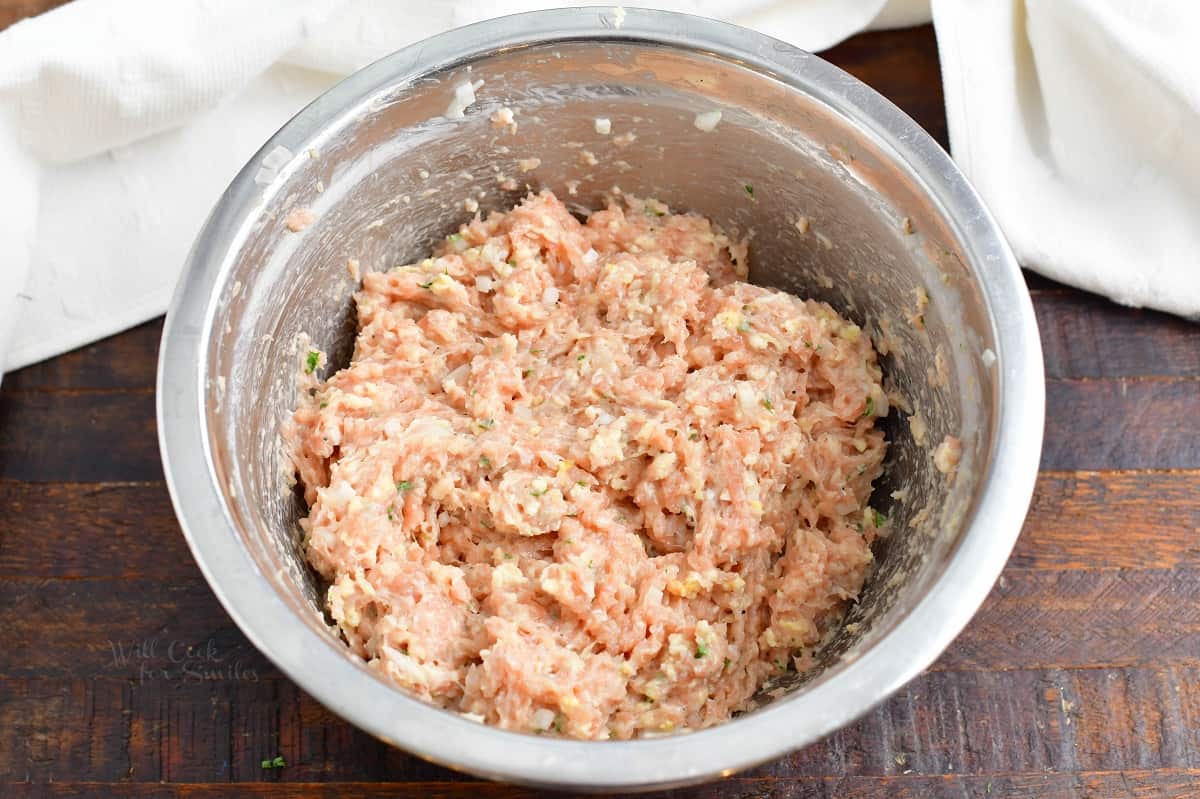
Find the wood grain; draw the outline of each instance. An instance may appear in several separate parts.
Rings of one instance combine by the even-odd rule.
[[[112,336],[5,376],[3,386],[10,390],[96,389],[154,389],[156,379],[158,346],[161,338],[163,321],[161,317]]]
[[[1046,386],[1046,421],[1041,466],[1044,470],[1162,469],[1194,469],[1200,466],[1200,377],[1102,380],[1049,380]]]
[[[0,481],[0,506],[10,511],[6,530],[0,533],[0,579],[60,578],[191,579],[197,571],[179,528],[163,483],[42,484]],[[1179,471],[1043,473],[1039,478],[1030,512],[1009,564],[1009,569],[1038,569],[1147,568],[1160,570],[1181,567],[1200,568],[1200,471]]]
[[[937,670],[999,670],[1025,668],[1095,668],[1120,665],[1200,664],[1200,571],[1191,568],[1130,570],[1097,568],[1089,570],[1007,570],[980,610],[933,668]],[[186,579],[7,579],[0,583],[0,621],[14,641],[37,641],[37,646],[0,649],[0,678],[55,678],[104,676],[137,680],[144,672],[176,669],[169,646],[214,646],[232,666],[256,670],[261,676],[278,674],[228,619],[198,571]],[[123,660],[112,655],[114,646],[133,647],[145,640],[161,640],[162,644],[146,656]]]
[[[24,756],[0,766],[0,781],[61,782],[67,775],[84,781],[167,782],[251,781],[279,776],[298,782],[336,781],[385,782],[400,780],[463,783],[473,779],[426,764],[355,730],[285,680],[226,680],[206,683],[164,680],[9,680],[0,685],[0,746]],[[1196,668],[1112,669],[1075,671],[1033,670],[924,674],[861,720],[810,747],[745,773],[745,777],[765,784],[802,778],[935,776],[945,774],[1029,774],[1101,771],[1118,761],[1131,770],[1200,770],[1200,693]],[[260,761],[280,755],[288,764],[282,775],[264,773]]]
[[[25,483],[0,481],[0,507],[10,511],[7,527],[0,535],[0,578],[91,577],[119,577],[138,580],[191,578],[197,569],[180,530],[164,483]]]
[[[1199,771],[1107,771],[1069,774],[1043,773],[1029,774],[870,777],[797,778],[785,781],[736,778],[685,791],[638,794],[649,799],[664,799],[686,795],[702,799],[839,799],[850,796],[871,799],[1071,799],[1082,797],[1122,797],[1126,799],[1194,799],[1200,796]],[[267,799],[375,799],[385,797],[400,799],[471,799],[483,795],[500,799],[534,796],[535,792],[512,786],[489,786],[482,793],[479,785],[411,782],[397,786],[366,783],[292,783],[252,783],[237,785],[237,795]],[[14,785],[13,798],[46,797],[53,799],[106,799],[111,796],[199,799],[222,799],[230,795],[230,786],[203,784],[167,785],[160,786],[143,784],[114,786],[92,783],[56,783],[49,786]],[[589,794],[555,793],[555,798],[583,797]]]
[[[1041,334],[1047,377],[1060,379],[1109,377],[1132,378],[1151,376],[1192,376],[1200,374],[1200,324],[1157,312],[1124,308],[1096,296],[1075,291],[1061,293],[1049,292],[1036,295],[1034,305]]]
[[[54,392],[6,390],[0,394],[0,480],[71,482],[141,481],[162,479],[154,422],[154,397],[150,391],[75,390]],[[1191,469],[1200,467],[1200,377],[1175,378],[1049,381],[1047,385],[1047,417],[1042,469],[1050,470],[1149,469]]]
[[[1070,668],[1159,663],[1200,662],[1200,573],[1192,569],[1111,569],[1099,564],[1091,570],[1035,571],[1012,570],[1004,573],[976,616],[933,668],[994,670],[1025,667]]]
[[[229,668],[261,674],[278,674],[265,658],[249,644],[223,610],[197,570],[187,579],[7,579],[0,582],[0,620],[15,640],[29,641],[30,647],[0,647],[0,678],[29,677],[85,677],[106,676],[129,680],[141,679],[144,675],[179,670],[175,657],[179,647],[201,646],[214,648]],[[145,641],[161,641],[141,656],[125,657],[113,651],[120,647],[127,653]]]
[[[1115,568],[1168,570],[1181,567],[1200,568],[1200,470],[1172,472],[1101,472],[1043,473],[1039,476],[1029,514],[1008,565],[1009,570],[1028,568],[1075,569]]]
[[[767,799],[998,797],[1200,797],[1200,423],[1200,326],[1157,313],[1125,309],[1027,272],[1041,331],[1049,386],[1046,442],[1033,505],[1008,567],[979,614],[934,666],[862,719],[819,743],[734,778],[649,797]],[[483,782],[422,762],[357,730],[298,689],[249,644],[226,615],[196,568],[178,529],[162,479],[155,437],[153,392],[160,319],[3,378],[0,395],[0,617],[8,637],[0,652],[0,797],[424,797],[513,799],[541,795],[532,790]],[[940,77],[932,28],[858,36],[825,55],[876,87],[946,144]],[[58,4],[57,0],[0,0],[0,27]],[[286,768],[263,771],[261,760],[284,755]]]
[[[163,474],[158,453],[153,392],[148,390],[134,391],[6,391],[0,392],[0,479],[28,481],[93,482],[162,480]]]

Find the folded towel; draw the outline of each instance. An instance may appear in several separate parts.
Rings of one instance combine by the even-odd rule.
[[[933,12],[941,59],[952,154],[994,212],[1021,263],[1057,280],[1103,294],[1123,304],[1156,308],[1200,319],[1200,47],[1200,3],[1193,0],[983,0],[933,0]]]

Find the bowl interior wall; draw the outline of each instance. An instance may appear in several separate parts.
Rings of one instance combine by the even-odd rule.
[[[871,504],[889,515],[895,533],[876,545],[876,568],[815,673],[783,679],[786,690],[801,690],[884,634],[929,588],[965,526],[994,437],[994,378],[983,353],[994,345],[982,296],[963,264],[968,262],[960,241],[911,173],[861,127],[833,112],[816,95],[715,55],[631,44],[561,43],[503,51],[406,84],[385,87],[368,103],[341,116],[286,167],[282,180],[265,193],[259,216],[244,229],[212,310],[207,417],[215,469],[245,543],[276,590],[336,647],[343,646],[323,618],[320,590],[298,549],[302,504],[287,484],[287,467],[279,441],[279,427],[295,404],[302,333],[330,355],[330,371],[349,362],[354,339],[353,284],[345,264],[353,257],[364,270],[383,270],[425,257],[434,241],[470,217],[462,202],[469,197],[485,212],[511,207],[528,191],[548,187],[581,211],[599,207],[616,191],[660,199],[676,209],[702,213],[730,232],[750,237],[751,281],[829,302],[860,325],[884,350],[885,384],[897,399],[884,425],[890,442],[884,475]],[[930,451],[947,434],[963,438],[963,459],[953,481],[935,469]],[[445,119],[457,84],[483,81],[462,119]],[[311,208],[317,220],[301,234],[288,233],[282,219],[295,207]],[[516,112],[517,133],[493,127],[489,117],[505,105]],[[696,114],[719,110],[722,118],[712,132],[697,128]],[[919,441],[902,406],[921,417],[928,431]],[[597,117],[611,120],[611,135],[596,133]]]

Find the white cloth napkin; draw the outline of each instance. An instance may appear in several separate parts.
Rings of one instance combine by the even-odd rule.
[[[146,320],[164,310],[193,236],[228,181],[264,140],[302,106],[342,76],[399,47],[456,25],[551,4],[531,0],[456,0],[438,3],[397,0],[80,0],[0,32],[0,254],[0,365],[12,370]],[[1120,301],[1200,316],[1200,214],[1200,139],[1184,135],[1200,110],[1200,73],[1187,38],[1200,30],[1192,0],[1143,0],[1135,14],[1120,0],[934,0],[933,10],[944,66],[952,149],[993,207],[1024,263],[1059,279],[1102,292]],[[863,29],[914,24],[929,20],[929,0],[671,0],[651,5],[726,19],[759,29],[809,50],[821,50]]]
[[[1059,281],[1104,294],[1123,304],[1157,308],[1200,320],[1200,44],[1200,1],[1188,0],[933,0],[933,15],[940,51],[952,153],[1000,222],[1020,262]]]

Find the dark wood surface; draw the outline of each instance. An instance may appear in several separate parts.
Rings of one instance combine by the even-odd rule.
[[[1033,507],[1009,565],[978,616],[936,665],[867,717],[815,745],[731,779],[669,794],[676,797],[1200,797],[1200,327],[1160,314],[1126,309],[1030,275],[1045,350],[1048,397],[1046,443]],[[360,732],[301,692],[248,643],[219,606],[188,553],[170,506],[156,449],[153,388],[159,320],[4,378],[0,396],[0,622],[7,635],[0,649],[0,797],[492,797],[532,797],[533,791],[479,781],[421,762]],[[933,33],[927,28],[859,36],[826,55],[887,95],[945,144],[946,132]],[[0,26],[55,4],[44,0],[0,0]],[[260,763],[279,754],[288,765],[265,771]]]

